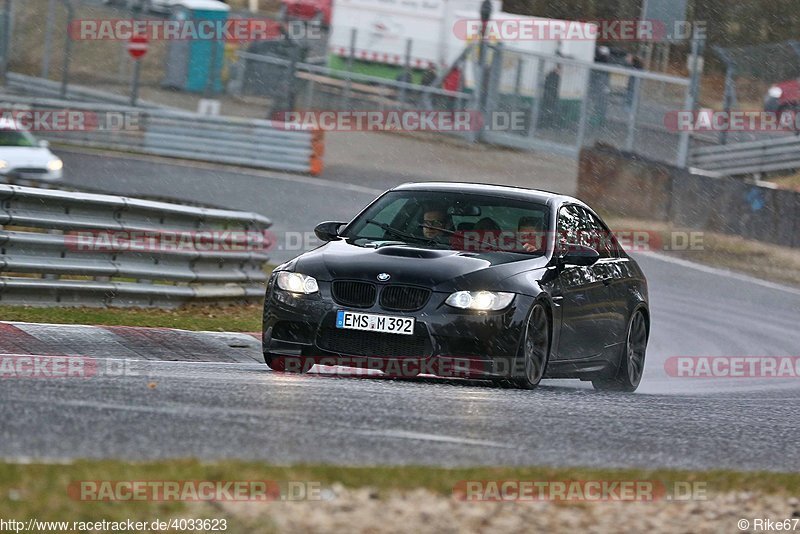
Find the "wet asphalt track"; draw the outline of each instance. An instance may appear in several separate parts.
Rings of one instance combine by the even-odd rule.
[[[702,268],[694,268],[654,257],[638,257],[650,281],[653,327],[644,382],[636,395],[600,394],[575,381],[548,381],[537,391],[527,392],[489,387],[482,383],[425,379],[410,381],[320,375],[292,376],[273,373],[257,362],[258,342],[219,351],[245,351],[251,358],[229,363],[147,361],[109,345],[106,358],[129,358],[137,372],[134,376],[60,380],[26,379],[4,380],[0,389],[0,458],[110,457],[132,459],[195,456],[205,458],[255,458],[277,463],[312,462],[371,465],[375,464],[486,465],[511,464],[760,469],[791,471],[800,470],[800,379],[693,379],[668,377],[663,364],[670,356],[800,356],[800,292]],[[357,184],[362,190],[298,179],[237,176],[232,172],[202,171],[124,160],[102,160],[87,156],[66,155],[68,168],[79,163],[85,169],[81,179],[120,193],[145,191],[259,211],[279,221],[286,215],[290,224],[307,225],[329,218],[346,218],[372,196],[368,188],[383,189],[385,184]],[[243,196],[235,183],[252,190]],[[116,171],[114,182],[102,177]]]

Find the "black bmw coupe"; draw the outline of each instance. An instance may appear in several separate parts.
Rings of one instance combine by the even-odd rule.
[[[604,222],[587,205],[571,197],[522,188],[464,183],[405,184],[382,194],[350,222],[324,222],[314,230],[324,244],[276,268],[268,282],[264,309],[263,344],[266,364],[276,371],[305,372],[316,363],[375,369],[397,377],[424,374],[490,379],[528,389],[536,387],[543,378],[575,378],[591,381],[596,389],[633,392],[641,381],[650,326],[647,283],[640,267],[621,247]]]

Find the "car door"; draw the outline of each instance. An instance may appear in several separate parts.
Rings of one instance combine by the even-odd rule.
[[[591,246],[599,253],[600,259],[592,268],[596,277],[606,288],[605,298],[598,303],[598,313],[596,319],[596,325],[599,337],[597,341],[602,341],[603,347],[610,347],[625,340],[628,313],[627,294],[627,272],[619,253],[619,247],[612,233],[602,221],[593,213],[583,207],[579,207],[584,223],[581,230],[586,233]]]
[[[562,321],[557,358],[563,360],[587,359],[602,354],[607,336],[604,315],[607,311],[608,288],[603,281],[604,268],[571,265],[560,268],[554,294],[554,304],[562,307],[561,313]],[[588,220],[585,212],[579,205],[567,204],[560,208],[557,221],[557,242],[562,246],[569,244],[580,244],[591,246],[590,235],[586,232]]]

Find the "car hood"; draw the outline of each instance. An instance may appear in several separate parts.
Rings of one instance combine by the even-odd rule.
[[[492,289],[499,282],[522,271],[545,268],[549,260],[545,257],[505,252],[469,252],[420,248],[411,246],[386,245],[376,249],[355,246],[343,241],[334,241],[303,255],[286,266],[298,272],[312,276],[322,281],[337,279],[357,279],[375,281],[380,273],[390,274],[389,283],[420,285],[439,291],[450,291],[481,288]]]
[[[45,168],[50,161],[56,158],[48,149],[40,147],[0,147],[0,159],[8,162],[9,168],[22,167],[41,167]]]

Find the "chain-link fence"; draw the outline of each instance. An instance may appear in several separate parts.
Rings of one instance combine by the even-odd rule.
[[[549,56],[492,45],[489,72],[489,89],[486,113],[495,125],[484,133],[491,142],[534,149],[543,148],[574,154],[582,147],[600,142],[655,159],[673,163],[679,160],[681,133],[669,128],[668,115],[687,106],[688,79],[556,56]],[[505,125],[498,123],[510,117]]]
[[[771,112],[796,111],[800,110],[800,104],[790,99],[776,98],[769,95],[769,88],[775,84],[796,81],[800,86],[800,41],[788,41],[780,43],[735,47],[711,47],[716,56],[725,65],[725,79],[722,91],[722,108],[726,111],[736,110],[753,111],[764,109]],[[753,133],[741,135],[734,139],[726,132],[720,132],[719,142],[755,140],[759,136]]]
[[[481,116],[481,123],[471,122],[469,130],[454,130],[468,139],[524,149],[543,150],[576,156],[582,147],[600,142],[666,162],[684,164],[689,132],[677,132],[667,126],[669,113],[692,108],[688,79],[592,61],[594,43],[572,43],[565,54],[534,52],[497,44],[467,42],[451,43],[452,49],[442,50],[433,39],[384,38],[392,29],[382,29],[381,48],[373,46],[369,30],[343,27],[334,30],[333,35],[308,33],[303,39],[277,32],[271,39],[259,41],[212,40],[208,42],[187,42],[164,39],[152,40],[141,64],[141,98],[163,105],[197,109],[200,99],[212,97],[222,100],[226,112],[261,118],[273,118],[276,112],[300,110],[380,111],[397,110],[467,111]],[[102,1],[28,0],[32,4],[15,3],[15,26],[11,70],[60,81],[67,72],[68,82],[123,96],[130,95],[134,61],[129,55],[126,41],[70,38],[69,19],[105,19],[124,16],[153,21],[152,15],[104,5]],[[194,86],[182,83],[185,68],[195,74]],[[179,66],[186,61],[203,63],[203,68]],[[186,57],[188,45],[194,47],[190,61]],[[585,47],[576,57],[567,53]],[[230,18],[250,16],[231,12]]]

